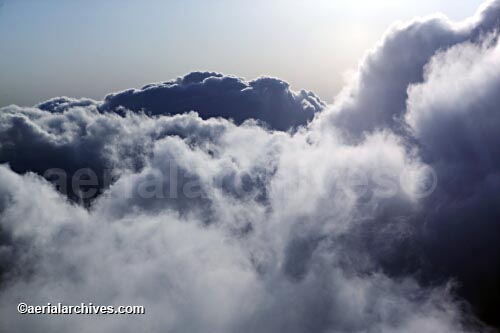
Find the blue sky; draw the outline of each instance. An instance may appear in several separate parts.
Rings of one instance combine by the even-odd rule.
[[[455,19],[462,19],[474,13],[482,1],[420,0],[332,1],[320,0],[306,1],[291,0],[222,1],[96,0],[3,0],[0,12],[0,106],[13,103],[29,105],[54,96],[62,95],[100,99],[107,93],[152,82],[167,80],[194,70],[209,70],[238,75],[250,79],[262,75],[277,76],[291,83],[293,88],[313,90],[328,102],[342,85],[345,72],[354,68],[363,54],[392,22],[439,11]]]
[[[418,332],[461,333],[498,331],[500,302],[500,157],[497,146],[500,141],[500,0],[491,0],[481,14],[461,23],[462,30],[442,16],[410,21],[404,29],[385,30],[393,22],[440,11],[457,20],[473,15],[480,1],[345,0],[165,1],[142,0],[58,1],[0,0],[0,327],[0,332],[187,332],[191,333]],[[88,307],[135,305],[147,310],[143,316],[23,316],[23,306],[50,304],[75,305],[91,301]],[[196,70],[212,70],[252,78],[267,74],[290,81],[293,89],[309,88],[329,102],[342,85],[343,77],[357,78],[328,107],[313,93],[295,93],[279,79],[262,77],[251,82],[222,74],[193,72],[169,84],[149,84],[145,89],[111,94],[103,101],[60,97],[35,106],[1,106],[5,104],[33,105],[54,96],[87,96],[100,100],[106,93],[175,77]],[[355,71],[359,59],[378,39],[377,48],[366,56]]]

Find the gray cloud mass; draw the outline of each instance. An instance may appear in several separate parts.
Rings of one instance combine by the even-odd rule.
[[[102,101],[59,97],[31,107],[10,106],[0,109],[0,330],[8,332],[50,331],[169,332],[419,332],[496,332],[498,327],[500,264],[500,158],[498,154],[500,119],[500,45],[496,28],[500,15],[500,1],[490,1],[471,19],[457,23],[440,16],[432,16],[393,26],[361,62],[358,73],[329,107],[310,92],[290,90],[287,83],[271,77],[250,81],[215,73],[195,72],[175,80],[111,94]],[[145,305],[146,315],[55,316],[18,314],[15,307],[20,301],[35,305],[90,302],[100,305]],[[63,171],[68,179],[74,178],[82,169],[94,172],[98,183],[83,188],[91,194],[82,199],[82,189],[62,188],[57,170]]]

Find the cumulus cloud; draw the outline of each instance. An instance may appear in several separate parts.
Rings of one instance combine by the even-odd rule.
[[[440,201],[426,203],[432,213],[428,214],[429,228],[434,239],[427,241],[435,253],[432,261],[457,277],[463,283],[463,293],[476,303],[482,304],[480,312],[498,323],[496,311],[500,306],[499,293],[500,269],[496,263],[500,262],[500,249],[497,244],[500,240],[500,213],[495,204],[499,199],[500,177],[500,157],[497,152],[499,137],[500,115],[498,111],[500,82],[500,48],[496,34],[488,36],[482,43],[463,43],[436,55],[426,67],[424,82],[410,87],[407,112],[405,117],[414,135],[422,145],[422,154],[427,162],[433,165],[440,178],[440,185],[434,196]]]
[[[347,135],[354,139],[359,138],[364,133],[388,127],[404,133],[405,124],[402,120],[406,111],[407,89],[409,85],[422,82],[424,77],[424,67],[437,52],[461,43],[480,41],[484,35],[494,31],[498,26],[498,18],[500,14],[500,5],[495,1],[488,1],[478,12],[475,16],[463,22],[452,22],[443,15],[435,15],[417,19],[413,21],[396,23],[387,32],[377,46],[370,50],[360,64],[358,74],[344,89],[338,97],[334,107],[335,112],[326,114],[324,122],[328,124],[332,122],[344,129]]]
[[[274,129],[285,130],[306,124],[314,117],[315,113],[321,111],[325,105],[314,93],[306,91],[295,92],[290,89],[288,83],[274,78],[263,77],[249,82],[240,78],[209,72],[194,72],[172,81],[147,85],[138,90],[132,89],[108,95],[100,107],[103,110],[116,110],[120,107],[136,111],[145,110],[153,115],[166,114],[173,115],[190,111],[196,111],[204,119],[215,117],[231,118],[239,124],[249,119],[259,119]]]
[[[0,111],[0,329],[11,332],[39,331],[189,332],[487,332],[487,324],[498,327],[499,235],[498,189],[499,185],[498,130],[499,46],[495,24],[500,14],[498,0],[488,3],[474,18],[457,24],[440,17],[425,18],[391,28],[378,46],[367,55],[356,78],[328,109],[310,92],[293,93],[283,81],[266,78],[249,81],[212,73],[193,73],[172,81],[109,95],[103,100],[56,98],[29,108],[10,106]],[[21,301],[31,304],[92,302],[101,305],[145,305],[145,316],[21,316],[14,307]],[[95,183],[88,172],[81,179],[81,169],[95,173]]]
[[[343,331],[411,331],[425,328],[448,332],[464,331],[461,326],[460,308],[453,300],[447,289],[422,289],[412,278],[396,281],[377,271],[359,272],[356,266],[344,264],[348,253],[353,260],[363,260],[365,255],[352,253],[350,247],[337,245],[337,239],[348,235],[348,225],[377,210],[370,202],[359,201],[347,179],[320,181],[321,175],[307,194],[307,202],[294,208],[279,206],[305,199],[300,190],[306,180],[298,177],[295,192],[288,181],[291,170],[282,170],[270,184],[268,204],[252,198],[240,199],[213,183],[221,172],[243,171],[263,162],[256,159],[269,146],[269,163],[279,157],[272,145],[291,147],[294,140],[304,140],[285,135],[279,138],[261,133],[260,146],[248,155],[245,145],[226,150],[217,158],[193,148],[183,141],[166,138],[157,143],[155,153],[144,172],[155,167],[167,174],[165,156],[175,156],[178,164],[200,177],[200,186],[207,189],[206,197],[210,206],[199,210],[194,201],[189,213],[180,215],[177,207],[164,200],[151,209],[151,202],[132,197],[126,206],[136,205],[129,211],[124,210],[122,198],[129,196],[120,190],[120,183],[137,181],[136,175],[124,176],[88,210],[68,202],[42,179],[32,174],[21,176],[4,167],[0,169],[2,188],[2,227],[10,240],[3,247],[12,265],[4,275],[2,298],[2,326],[8,330],[54,329],[54,322],[38,317],[25,318],[12,312],[16,309],[8,305],[27,299],[30,303],[91,301],[95,304],[144,304],[148,312],[144,318],[126,320],[104,317],[89,321],[82,317],[69,317],[55,325],[55,331],[98,329],[133,331],[141,327],[149,330],[274,332],[285,329],[293,332],[338,330]],[[356,163],[368,169],[368,164],[381,163],[392,172],[416,162],[405,160],[403,150],[393,138],[382,136],[362,147],[346,148],[338,156],[325,160],[323,172],[331,175],[350,167],[345,155],[358,155],[378,147],[383,155],[366,153]],[[249,127],[248,134],[234,126],[220,140],[221,144],[254,135],[263,129]],[[285,159],[301,157],[308,144],[302,142],[302,146],[287,152]],[[309,152],[318,155],[327,147],[335,148],[339,143],[329,140]],[[204,219],[208,211],[213,216],[209,222]],[[328,197],[322,193],[339,190]],[[402,202],[412,201],[400,194]]]

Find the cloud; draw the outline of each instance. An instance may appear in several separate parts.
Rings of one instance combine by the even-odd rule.
[[[108,95],[99,109],[113,111],[120,107],[136,111],[145,110],[153,115],[166,114],[173,115],[190,111],[196,111],[204,119],[215,117],[231,118],[238,124],[250,119],[256,119],[264,122],[274,129],[285,130],[302,125],[306,125],[313,117],[325,107],[325,103],[311,92],[305,91],[295,92],[289,89],[289,84],[279,79],[264,77],[248,82],[240,78],[209,72],[194,72],[172,81],[147,85],[139,90],[132,89]]]
[[[500,2],[490,1],[473,17],[463,22],[456,23],[439,16],[424,18],[408,23],[396,25],[388,31],[378,46],[368,53],[360,66],[358,76],[339,96],[329,112],[323,112],[314,126],[323,130],[333,127],[341,129],[349,141],[358,142],[371,133],[388,129],[401,136],[409,147],[416,149],[423,162],[432,167],[440,183],[433,195],[421,201],[421,212],[405,212],[395,223],[373,217],[359,229],[355,239],[392,275],[418,274],[419,280],[425,284],[448,277],[459,280],[459,294],[470,300],[482,317],[499,326],[495,308],[499,308],[498,285],[500,274],[497,263],[500,259],[498,220],[500,216],[492,203],[498,200],[499,160],[495,150],[498,140],[498,74],[498,19],[500,15]],[[387,237],[393,240],[387,244]]]
[[[440,17],[426,18],[392,28],[377,47],[365,58],[357,78],[327,111],[312,93],[290,91],[287,84],[277,79],[262,78],[249,82],[220,74],[196,72],[175,80],[107,96],[104,102],[85,99],[56,98],[29,108],[9,106],[0,111],[0,330],[18,332],[35,330],[52,332],[102,330],[114,332],[150,331],[195,332],[487,332],[487,324],[497,326],[499,263],[498,197],[500,161],[495,151],[498,141],[499,42],[494,27],[500,2],[494,1],[485,6],[480,14],[458,25]],[[92,302],[101,305],[145,305],[145,316],[21,316],[14,308],[21,301],[31,304]],[[72,183],[83,167],[96,173],[96,182],[89,185],[91,177]],[[45,172],[50,168],[65,172],[66,179]],[[89,188],[99,190],[80,201]]]
[[[450,272],[462,282],[464,295],[478,304],[484,304],[479,308],[483,315],[493,319],[497,317],[495,309],[500,308],[499,289],[500,271],[498,265],[492,263],[500,262],[500,228],[498,224],[500,213],[493,202],[498,201],[498,189],[500,185],[500,157],[496,151],[499,140],[498,130],[500,123],[498,91],[500,87],[500,47],[496,34],[488,36],[482,43],[464,43],[437,54],[426,67],[424,82],[410,87],[406,120],[415,136],[422,145],[422,154],[427,162],[433,165],[440,178],[440,185],[434,197],[440,201],[427,202],[429,213],[427,217],[433,239],[426,240],[433,252],[431,262]]]
[[[132,331],[140,328],[152,331],[274,332],[285,328],[290,331],[407,331],[427,329],[443,332],[467,332],[461,324],[462,310],[445,287],[423,288],[411,278],[394,280],[382,273],[357,263],[369,262],[368,255],[341,240],[351,235],[351,226],[394,205],[411,206],[415,198],[401,190],[384,200],[373,194],[377,184],[367,183],[368,197],[358,192],[359,182],[343,176],[354,168],[362,174],[378,168],[388,175],[398,174],[408,168],[418,168],[420,162],[407,154],[401,140],[388,133],[380,133],[355,146],[345,145],[339,137],[326,133],[319,138],[306,130],[291,134],[267,131],[253,124],[238,127],[222,119],[203,121],[194,114],[154,118],[130,113],[124,117],[87,112],[96,119],[120,122],[123,138],[141,123],[143,132],[167,133],[174,123],[178,134],[153,137],[151,152],[145,154],[143,167],[138,171],[127,169],[107,191],[97,198],[90,209],[69,203],[43,179],[31,173],[20,176],[4,166],[0,169],[2,230],[6,240],[2,245],[7,269],[3,274],[2,305],[2,328],[11,331],[39,329],[55,331],[101,329],[112,331]],[[23,300],[35,304],[64,302],[71,304],[87,301],[96,304],[143,304],[148,312],[143,318],[100,317],[90,322],[83,316],[66,317],[56,324],[45,317],[22,317],[11,305]],[[202,192],[202,197],[149,198],[125,189],[139,189],[149,175],[169,175],[173,164],[195,179]],[[254,186],[240,194],[231,190],[246,178]],[[182,124],[190,135],[180,136]],[[336,152],[327,159],[324,151]],[[49,118],[55,114],[43,110]]]
[[[404,132],[405,125],[403,120],[408,96],[407,89],[409,85],[422,82],[424,78],[424,67],[437,52],[461,43],[480,41],[483,35],[494,31],[498,26],[498,18],[500,14],[500,7],[497,1],[488,1],[478,12],[475,16],[463,22],[452,22],[447,18],[441,15],[437,15],[416,19],[410,22],[394,24],[386,33],[382,40],[371,50],[367,54],[361,63],[356,78],[346,86],[338,97],[333,107],[334,111],[324,115],[324,122],[328,124],[333,123],[344,129],[346,134],[354,139],[358,138],[366,132],[371,132],[378,129],[387,128]]]
[[[12,241],[4,246],[6,253],[22,253],[14,262],[14,268],[7,272],[2,293],[2,325],[5,330],[32,330],[35,326],[40,330],[65,331],[70,328],[79,331],[97,328],[116,331],[132,331],[140,328],[149,330],[229,332],[234,331],[253,332],[257,330],[272,332],[286,327],[292,332],[337,330],[346,331],[381,330],[408,331],[425,328],[448,332],[461,332],[460,312],[446,289],[425,290],[412,280],[396,281],[376,272],[364,275],[341,265],[341,258],[350,248],[335,248],[336,238],[343,234],[334,221],[291,219],[280,212],[268,212],[256,202],[234,201],[230,195],[211,194],[212,208],[217,217],[213,225],[206,225],[201,218],[202,212],[180,217],[168,204],[152,215],[147,207],[119,217],[111,215],[107,207],[120,198],[105,195],[92,211],[67,202],[44,181],[31,173],[21,177],[3,166],[0,171],[2,187],[2,225]],[[87,301],[97,304],[144,304],[148,313],[142,318],[126,318],[100,317],[89,321],[84,317],[66,317],[56,324],[43,317],[22,317],[10,306],[21,299],[35,304],[62,301],[72,304]],[[308,269],[299,276],[289,266],[302,253],[293,247],[322,231],[329,230],[327,239],[316,238],[320,242],[308,251]],[[252,224],[252,231],[245,234],[234,234],[243,220]],[[293,193],[276,191],[273,197],[293,196]],[[352,204],[345,206],[346,212],[335,212],[340,216],[353,209]],[[190,154],[187,145],[183,145],[179,153]],[[211,173],[220,171],[210,167],[221,161],[214,161],[208,167]],[[161,148],[175,151],[179,148],[168,145]]]

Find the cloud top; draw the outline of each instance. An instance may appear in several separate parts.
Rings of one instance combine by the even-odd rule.
[[[239,124],[249,119],[256,119],[265,123],[274,129],[285,130],[306,124],[326,106],[314,93],[305,91],[295,92],[290,89],[288,83],[278,79],[266,77],[259,78],[251,81],[246,81],[240,78],[209,72],[193,72],[175,80],[147,85],[138,90],[132,89],[108,95],[100,106],[101,110],[116,110],[120,107],[131,110],[138,111],[143,110],[154,115],[173,115],[191,111],[195,111],[204,119],[215,117],[222,117],[228,119],[232,119]]]
[[[293,92],[285,82],[270,77],[249,81],[216,73],[194,72],[178,79],[108,95],[104,100],[56,98],[31,107],[10,106],[0,109],[0,329],[11,332],[41,330],[54,332],[100,330],[120,332],[143,330],[154,332],[489,332],[498,327],[500,240],[498,203],[500,183],[498,90],[500,86],[499,42],[495,23],[499,17],[500,1],[490,1],[474,18],[458,24],[436,15],[393,27],[364,59],[357,76],[328,108],[312,92]],[[30,304],[91,302],[102,305],[138,304],[147,307],[144,317],[24,316],[15,313],[15,305],[22,300]]]

